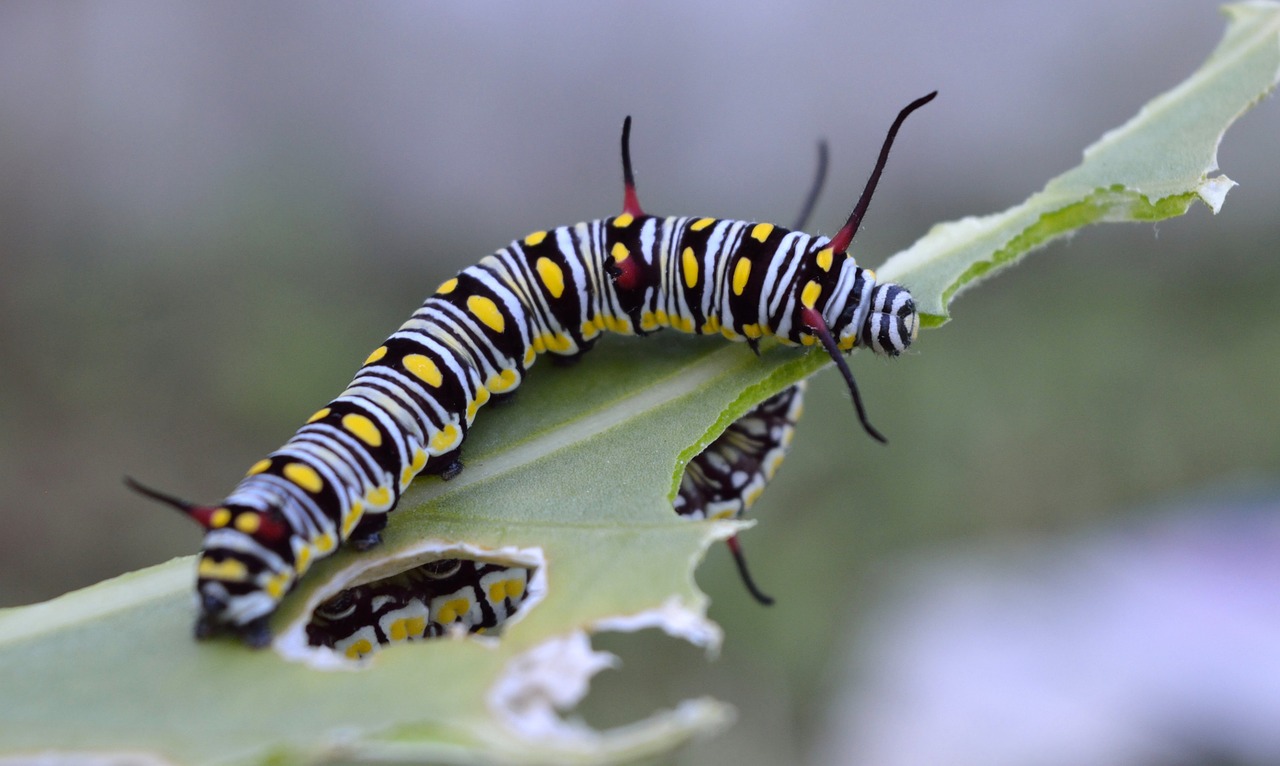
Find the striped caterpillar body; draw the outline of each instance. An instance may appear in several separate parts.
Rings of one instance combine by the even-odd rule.
[[[803,396],[806,385],[803,381],[769,398],[729,425],[723,433],[687,465],[672,506],[678,515],[691,519],[739,519],[757,500],[783,460],[791,443],[795,425],[803,411]],[[744,583],[751,595],[763,604],[773,604],[773,599],[761,592],[748,571],[736,534],[727,541]]]
[[[910,294],[898,285],[876,282],[874,273],[858,266],[847,250],[866,210],[899,127],[910,113],[932,100],[936,91],[907,105],[893,122],[867,185],[844,226],[830,239],[763,223],[696,217],[659,217],[645,214],[638,203],[629,152],[630,117],[623,126],[624,206],[621,215],[528,234],[444,282],[400,328],[371,353],[347,389],[313,415],[285,445],[256,463],[228,497],[216,505],[195,505],[127,480],[131,488],[182,511],[206,529],[197,570],[197,639],[228,631],[255,647],[270,642],[267,619],[313,563],[347,543],[362,551],[378,544],[387,516],[411,481],[421,471],[451,479],[461,469],[460,448],[479,409],[492,397],[513,393],[541,352],[572,358],[587,351],[603,332],[644,335],[668,327],[687,333],[716,334],[755,346],[765,336],[793,346],[821,345],[842,372],[865,431],[882,442],[884,438],[870,425],[843,354],[859,344],[886,355],[899,355],[914,339],[919,321]],[[716,494],[709,483],[701,496]]]

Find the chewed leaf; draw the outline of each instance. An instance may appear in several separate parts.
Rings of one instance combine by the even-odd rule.
[[[454,481],[420,480],[406,493],[379,547],[369,553],[341,552],[314,565],[274,618],[272,648],[254,652],[233,641],[191,641],[193,562],[189,557],[131,574],[40,604],[0,611],[0,763],[22,762],[35,754],[76,755],[82,762],[229,763],[473,761],[598,763],[649,757],[725,726],[731,716],[724,704],[697,699],[629,726],[599,733],[566,717],[614,660],[590,647],[592,634],[654,627],[713,652],[722,638],[691,575],[708,548],[746,528],[742,521],[685,521],[671,506],[683,464],[754,404],[829,363],[828,357],[764,344],[759,360],[743,345],[668,336],[662,342],[610,338],[572,370],[539,365],[520,389],[518,403],[479,417],[466,445],[466,470]],[[1275,85],[1280,66],[1280,5],[1256,2],[1232,6],[1227,37],[1199,71],[1088,149],[1081,165],[1009,211],[942,224],[880,269],[881,278],[906,284],[934,325],[944,320],[954,294],[1050,240],[1097,221],[1154,221],[1184,212],[1198,198],[1217,210],[1232,182],[1216,173],[1216,146],[1230,122]],[[371,624],[349,618],[363,608]]]
[[[1022,204],[1001,213],[940,224],[905,251],[893,257],[879,271],[881,277],[909,285],[927,324],[940,325],[947,318],[947,305],[958,292],[1052,240],[1093,222],[1155,221],[1183,214],[1197,198],[1217,213],[1234,181],[1218,175],[1217,148],[1228,126],[1274,87],[1280,74],[1280,13],[1274,3],[1250,2],[1225,7],[1230,21],[1225,37],[1207,61],[1185,81],[1147,104],[1133,119],[1106,134],[1086,150],[1082,164],[1056,178]]]

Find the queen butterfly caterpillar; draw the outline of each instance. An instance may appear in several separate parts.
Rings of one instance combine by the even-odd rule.
[[[466,559],[439,559],[387,578],[352,586],[325,600],[315,609],[305,629],[309,645],[328,648],[352,660],[364,659],[391,644],[468,633],[498,634],[505,623],[523,606],[534,571],[528,568]],[[802,410],[803,394],[806,384],[802,381],[765,400],[733,423],[687,465],[672,510],[688,519],[739,518],[754,503],[784,458]],[[818,171],[793,229],[803,229],[824,184],[828,156],[825,143],[819,143]],[[765,605],[773,600],[759,591],[749,574],[735,534],[728,542],[748,591]]]
[[[860,198],[841,229],[830,239],[763,223],[704,217],[656,217],[643,212],[637,196],[629,149],[630,117],[624,121],[621,144],[624,175],[624,209],[618,216],[530,233],[447,280],[367,359],[345,391],[315,413],[285,445],[254,464],[228,497],[216,505],[193,504],[127,479],[128,486],[187,515],[206,530],[197,567],[197,639],[227,631],[255,648],[271,642],[268,618],[315,561],[333,554],[345,542],[362,551],[379,544],[386,517],[415,476],[423,472],[451,479],[461,470],[460,447],[478,411],[492,397],[512,394],[541,352],[572,358],[584,354],[604,331],[642,336],[667,327],[691,334],[715,334],[756,347],[764,336],[792,346],[821,345],[841,371],[864,431],[880,442],[886,439],[870,424],[844,354],[859,345],[896,357],[913,342],[919,323],[909,291],[893,283],[877,283],[873,271],[859,267],[848,251],[880,177],[896,134],[907,116],[936,97],[936,91],[909,103],[894,119]]]
[[[313,646],[330,648],[354,661],[371,655],[381,647],[401,642],[444,636],[451,633],[495,633],[525,603],[533,573],[532,568],[466,559],[451,558],[435,560],[389,578],[349,588],[328,599],[317,607],[306,629],[308,643]]]

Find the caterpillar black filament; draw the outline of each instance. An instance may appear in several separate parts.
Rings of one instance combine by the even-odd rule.
[[[638,203],[629,152],[630,117],[623,126],[624,203],[621,215],[529,234],[445,281],[399,329],[371,353],[347,389],[313,415],[285,445],[256,463],[227,498],[214,506],[195,505],[128,481],[135,490],[179,509],[206,529],[198,566],[199,615],[195,630],[198,639],[227,630],[255,647],[270,642],[267,619],[313,563],[347,543],[362,551],[378,543],[387,517],[415,475],[425,472],[449,478],[461,471],[460,448],[477,413],[491,397],[512,393],[541,352],[574,358],[588,350],[603,331],[643,335],[668,327],[685,333],[714,334],[755,345],[768,336],[788,345],[821,345],[842,372],[865,430],[880,442],[885,438],[870,425],[843,354],[858,344],[891,356],[901,353],[915,338],[918,321],[911,295],[897,284],[877,284],[874,273],[858,266],[847,251],[869,203],[900,125],[910,113],[934,99],[936,91],[907,105],[893,122],[863,193],[843,227],[830,239],[763,223],[698,217],[658,217],[645,214]]]

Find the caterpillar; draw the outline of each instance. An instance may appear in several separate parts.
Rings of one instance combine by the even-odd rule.
[[[309,645],[328,648],[352,660],[361,660],[394,643],[436,638],[455,633],[485,633],[494,636],[524,604],[533,572],[527,568],[466,559],[438,559],[390,577],[347,588],[317,606],[305,629]],[[801,381],[764,401],[734,422],[687,465],[672,510],[688,519],[739,518],[755,502],[785,456],[801,411],[806,382]],[[793,229],[803,229],[823,186],[827,163],[826,143],[819,143],[818,172]],[[773,602],[757,588],[747,569],[736,534],[727,541],[749,593],[766,605]]]
[[[915,339],[919,319],[910,292],[897,284],[876,282],[874,273],[857,265],[848,250],[877,185],[895,137],[906,117],[936,97],[936,90],[906,105],[893,121],[862,194],[843,226],[829,239],[769,224],[707,217],[659,217],[646,214],[639,204],[630,155],[630,116],[624,121],[621,144],[624,180],[624,206],[620,215],[531,233],[443,282],[400,328],[370,354],[346,390],[311,416],[287,443],[253,465],[231,494],[215,506],[193,504],[126,478],[131,489],[182,512],[206,530],[197,564],[197,639],[228,632],[254,648],[270,643],[269,617],[315,561],[333,554],[343,543],[364,551],[378,544],[389,513],[414,477],[422,472],[450,479],[462,470],[460,447],[480,408],[493,398],[513,394],[540,353],[576,358],[587,351],[604,331],[641,336],[666,328],[747,342],[755,352],[764,336],[792,346],[822,345],[842,374],[863,429],[878,442],[886,439],[869,421],[844,354],[857,345],[894,357]]]
[[[401,642],[435,638],[458,632],[496,634],[523,605],[533,572],[526,568],[465,559],[440,559],[387,578],[347,588],[318,605],[305,629],[309,645],[331,649],[353,661],[369,657],[385,646]],[[739,518],[754,503],[782,461],[791,442],[796,422],[801,415],[805,382],[801,381],[764,401],[734,422],[687,465],[672,510],[688,519]],[[827,163],[826,143],[819,144],[818,172],[793,229],[803,229],[823,185]],[[765,605],[773,602],[757,588],[747,569],[736,534],[727,541],[749,593]]]

